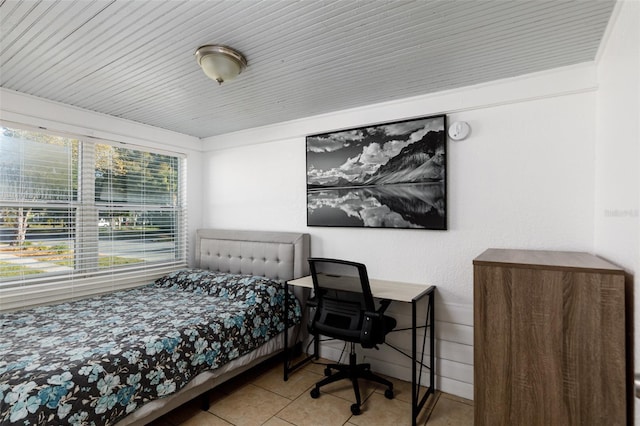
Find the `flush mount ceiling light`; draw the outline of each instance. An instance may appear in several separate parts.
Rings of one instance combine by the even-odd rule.
[[[226,81],[230,81],[242,72],[247,65],[246,58],[239,52],[226,46],[218,45],[205,45],[198,48],[195,53],[197,61],[207,76],[221,84]]]

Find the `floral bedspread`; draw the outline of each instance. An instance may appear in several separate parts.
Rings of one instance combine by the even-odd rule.
[[[0,425],[43,425],[104,425],[113,424],[147,402],[176,392],[202,371],[216,368],[255,349],[284,330],[283,311],[284,290],[282,285],[261,277],[232,275],[192,269],[174,272],[148,286],[78,301],[10,313],[0,314]],[[299,322],[301,308],[296,304],[289,314],[291,324]]]

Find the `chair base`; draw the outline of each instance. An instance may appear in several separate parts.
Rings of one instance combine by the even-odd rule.
[[[311,390],[310,395],[313,398],[318,398],[320,395],[320,387],[340,380],[347,379],[351,380],[356,398],[356,403],[351,406],[352,414],[357,415],[361,413],[360,409],[362,402],[359,388],[358,379],[363,379],[379,383],[387,387],[385,393],[385,397],[389,399],[393,399],[393,384],[389,381],[371,372],[369,363],[359,364],[356,363],[356,355],[352,348],[349,358],[349,364],[330,364],[326,366],[325,373],[328,377],[316,383],[315,387]],[[332,374],[330,370],[337,370]]]

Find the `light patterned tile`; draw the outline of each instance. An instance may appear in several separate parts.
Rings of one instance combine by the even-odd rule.
[[[361,416],[352,416],[350,409],[351,401],[355,401],[349,380],[340,381],[322,389],[320,399],[312,399],[308,392],[312,385],[323,377],[324,365],[311,363],[293,373],[288,383],[282,380],[282,365],[277,363],[250,370],[223,388],[216,388],[211,395],[212,408],[210,413],[201,411],[198,398],[176,409],[152,423],[153,426],[210,425],[217,426],[262,424],[268,426],[340,425],[355,426],[363,425],[410,424],[410,383],[388,377],[394,384],[394,400],[387,400],[384,396],[385,387],[373,383],[371,387],[374,391],[364,403]],[[424,425],[430,414],[428,426],[464,426],[473,424],[473,401],[437,391],[435,395],[430,397],[419,418],[418,424]],[[304,388],[305,380],[315,379],[292,403],[281,395],[298,392],[286,388]],[[221,414],[226,410],[231,413],[225,421]],[[267,409],[255,408],[266,403]],[[321,358],[320,362],[330,362]],[[364,388],[366,381],[361,381]]]
[[[303,367],[308,371],[310,371],[320,375],[324,375],[324,371],[327,363],[328,364],[335,363],[335,362],[325,359],[321,358],[317,360],[315,360],[315,359],[311,361]]]
[[[255,366],[235,377],[219,385],[216,389],[218,391],[228,395],[245,386],[252,382],[266,372],[274,370],[278,370],[282,372],[282,362],[272,359],[271,359]]]
[[[341,398],[336,397],[332,395],[321,395],[318,399],[313,399],[307,394],[303,394],[298,398],[278,413],[277,417],[298,426],[331,426],[342,425],[348,420],[351,415],[350,407],[351,403]]]
[[[224,397],[217,401],[210,407],[209,411],[219,417],[233,424],[246,426],[255,425],[260,425],[265,422],[288,404],[290,400],[274,393],[250,384]]]
[[[428,426],[462,426],[473,425],[473,406],[468,404],[462,403],[446,397],[440,397],[428,420]]]
[[[411,424],[411,404],[397,399],[388,400],[381,394],[375,393],[362,404],[362,413],[357,416],[352,416],[348,421],[359,426],[379,426]],[[417,424],[424,424],[428,417],[430,407],[425,407],[418,417]]]
[[[262,425],[265,426],[292,426],[292,423],[290,423],[275,416],[274,416]]]
[[[253,370],[249,370],[219,385],[215,389],[219,394],[228,395],[232,394],[239,389],[246,386],[258,377],[260,373]]]
[[[347,400],[352,402],[356,401],[355,396],[351,382],[347,379],[345,379],[322,387],[320,391],[322,393],[330,394]],[[291,375],[289,380],[300,371],[306,371],[314,373],[316,378],[317,379],[308,385],[310,386],[326,377],[324,374],[327,364],[332,364],[336,362],[321,358],[318,360],[314,360],[305,365],[302,369],[295,372]],[[377,384],[366,380],[359,380],[360,393],[363,401],[374,391],[376,390]]]
[[[324,386],[320,388],[320,394],[330,394],[334,396],[339,397],[355,404],[356,400],[352,382],[348,379],[344,379]],[[368,381],[360,378],[358,381],[361,398],[364,402],[375,390],[377,386],[377,383]]]
[[[205,411],[199,411],[192,416],[184,422],[179,423],[179,426],[232,426],[230,423],[220,418],[209,412]]]
[[[296,371],[289,375],[288,381],[283,381],[282,369],[273,369],[262,374],[252,382],[255,385],[278,394],[292,400],[298,397],[309,390],[316,382],[322,379],[322,376],[303,369]]]
[[[468,399],[464,398],[454,395],[442,392],[441,395],[442,397],[453,400],[454,401],[473,406],[473,401]]]
[[[160,419],[165,419],[169,422],[175,425],[178,425],[185,422],[198,413],[203,411],[200,408],[200,400],[201,399],[197,398],[184,404],[168,413]]]
[[[411,403],[411,382],[404,381],[399,379],[387,376],[381,375],[384,379],[385,378],[393,383],[394,399],[398,399],[405,402]],[[387,389],[387,387],[381,384],[377,384],[375,392],[383,394]],[[427,388],[423,386],[420,386],[420,397],[422,397],[426,391]]]
[[[290,358],[290,359],[292,363],[296,363],[301,361],[307,358],[311,355],[313,354],[309,353],[305,353],[301,352],[301,353]],[[308,347],[311,348],[311,347],[312,346]],[[311,351],[312,353],[312,348]]]
[[[419,414],[417,424],[423,424],[422,421],[426,422],[435,408],[438,402],[441,395],[440,391],[435,391],[434,394],[430,395],[422,409]]]
[[[231,392],[224,392],[218,387],[209,391],[209,404],[211,405],[228,395]],[[196,398],[196,399],[200,405],[200,397]]]
[[[212,414],[206,411],[202,411],[200,407],[200,401],[198,397],[192,401],[188,402],[168,413],[164,416],[148,425],[151,426],[185,425],[192,426],[201,425],[220,426],[229,426],[229,423],[222,420],[216,417]],[[160,421],[165,421],[162,423],[157,423]]]

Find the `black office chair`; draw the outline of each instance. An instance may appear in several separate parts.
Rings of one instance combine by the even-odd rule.
[[[396,320],[384,314],[391,300],[381,300],[376,311],[365,265],[360,263],[334,259],[316,258],[308,258],[314,287],[314,296],[311,303],[312,309],[309,329],[316,339],[321,335],[350,342],[349,364],[329,364],[325,369],[326,378],[318,382],[310,394],[312,398],[319,398],[321,386],[343,379],[351,379],[357,402],[350,407],[354,415],[360,414],[361,399],[358,382],[359,377],[386,385],[385,398],[393,399],[393,383],[371,372],[369,364],[356,364],[355,343],[365,348],[373,348],[385,342],[385,337],[396,325]]]

